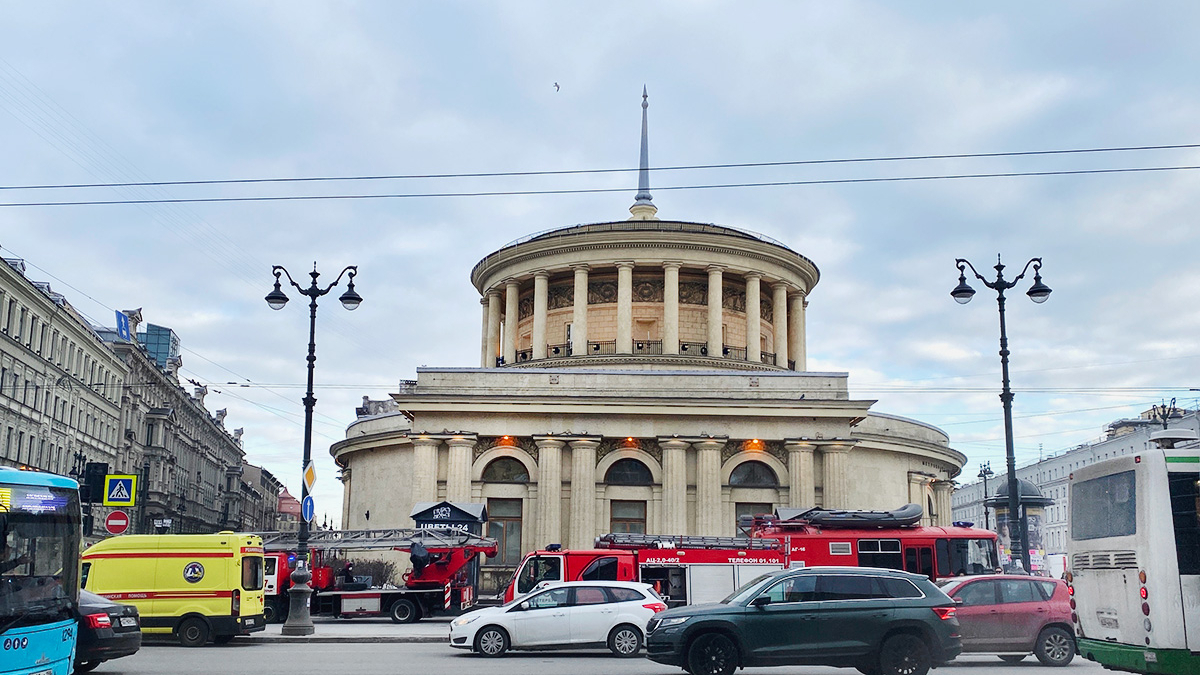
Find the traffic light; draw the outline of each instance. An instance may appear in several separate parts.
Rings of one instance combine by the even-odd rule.
[[[105,478],[109,471],[109,465],[105,462],[87,462],[85,469],[81,494],[82,502],[102,503],[104,498]]]

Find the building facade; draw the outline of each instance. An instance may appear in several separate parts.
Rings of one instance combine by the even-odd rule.
[[[1078,468],[1100,461],[1145,451],[1158,446],[1150,441],[1151,434],[1164,428],[1160,411],[1153,410],[1144,412],[1138,418],[1117,420],[1107,425],[1103,439],[1093,443],[1084,444],[1034,463],[1017,468],[1017,477],[1033,484],[1053,503],[1044,507],[1042,530],[1042,540],[1047,554],[1065,554],[1068,541],[1068,484],[1071,473]],[[952,496],[954,520],[973,522],[982,527],[984,523],[984,486],[982,480],[962,485]],[[1170,428],[1188,429],[1200,433],[1200,410],[1179,410],[1168,416],[1167,423]],[[1007,471],[989,477],[986,496],[994,497],[1007,480]],[[997,520],[989,508],[990,525],[994,528]]]
[[[140,311],[125,311],[129,332],[94,326],[46,283],[28,280],[24,260],[6,258],[0,266],[0,463],[83,478],[87,463],[106,463],[109,474],[138,475],[141,482],[136,507],[127,510],[132,520],[130,532],[212,532],[224,529],[268,530],[276,528],[279,482],[267,472],[246,463],[239,429],[229,432],[224,426],[225,410],[210,415],[204,406],[205,389],[198,387],[190,395],[179,384],[179,337],[168,328],[151,325],[139,334]],[[101,524],[111,509],[97,503],[84,506],[93,524],[92,541],[104,534]]]
[[[739,515],[771,512],[779,506],[890,509],[915,501],[926,508],[925,523],[950,523],[952,481],[965,461],[942,431],[920,422],[874,412],[873,401],[852,398],[846,373],[807,371],[806,320],[808,298],[820,278],[815,263],[776,240],[739,229],[712,224],[659,220],[649,193],[643,132],[643,168],[630,219],[561,228],[517,240],[482,259],[470,273],[482,306],[479,368],[422,368],[386,402],[365,400],[345,439],[330,448],[344,480],[343,529],[409,526],[414,504],[441,501],[486,503],[490,535],[501,541],[501,556],[485,564],[484,584],[504,577],[523,552],[552,543],[581,549],[607,531],[734,536]]]

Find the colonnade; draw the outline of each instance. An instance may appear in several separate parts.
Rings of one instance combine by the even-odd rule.
[[[728,439],[718,438],[681,439],[673,437],[657,439],[662,452],[662,534],[690,534],[717,535],[723,531],[722,489],[722,453]],[[590,548],[597,533],[595,500],[597,477],[596,451],[600,444],[600,438],[567,439],[539,437],[533,439],[538,451],[537,466],[536,542],[556,542],[562,538],[563,448],[570,448],[569,483],[571,487],[567,527],[570,548]],[[848,457],[856,441],[848,440],[800,440],[785,440],[790,506],[799,507],[817,506],[813,455],[819,452],[822,458],[822,508],[848,508],[849,473]],[[457,435],[449,437],[426,436],[413,438],[412,502],[438,502],[438,450],[444,441],[449,447],[444,499],[454,502],[469,502],[472,498],[473,451],[476,441],[474,435]],[[688,497],[687,454],[690,449],[695,455],[695,527],[688,528]],[[949,508],[950,482],[943,481],[934,485],[939,501],[938,508]],[[936,491],[944,483],[946,490]]]
[[[772,303],[775,363],[799,371],[806,371],[805,314],[807,304],[805,291],[785,281],[766,282],[761,272],[743,272],[746,289],[746,361],[761,361],[761,319],[760,304],[763,291],[768,292]],[[499,356],[506,365],[516,363],[519,304],[522,279],[510,278],[487,291],[483,300],[483,325],[481,345],[481,367],[494,367]],[[679,274],[683,262],[668,261],[662,263],[664,287],[662,345],[662,354],[675,355],[680,353],[679,326]],[[633,355],[633,261],[614,262],[617,272],[617,325],[615,353]],[[585,264],[571,265],[574,276],[570,347],[574,355],[588,354],[588,282],[592,266]],[[707,341],[710,355],[719,356],[723,345],[722,325],[724,321],[723,288],[726,266],[710,265],[705,268],[708,276],[707,299]],[[550,271],[538,270],[533,273],[533,297],[532,360],[547,358],[546,340]]]

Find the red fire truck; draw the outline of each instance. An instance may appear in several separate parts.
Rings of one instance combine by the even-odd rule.
[[[920,505],[911,504],[891,512],[779,508],[774,515],[755,516],[739,523],[746,537],[717,537],[631,534],[608,534],[597,538],[595,550],[563,550],[556,544],[525,555],[505,591],[505,601],[529,591],[543,581],[598,580],[636,580],[653,585],[671,606],[717,601],[762,573],[785,568],[822,565],[878,567],[911,571],[936,579],[950,576],[991,572],[997,567],[996,534],[961,522],[949,527],[924,527],[916,525],[922,514]]]
[[[466,574],[467,565],[481,554],[491,557],[497,554],[497,542],[456,528],[432,527],[415,529],[353,530],[311,532],[309,541],[314,591],[311,602],[312,613],[348,618],[370,616],[389,616],[394,622],[407,623],[439,612],[465,610],[475,603],[475,581]],[[326,552],[347,550],[394,550],[408,552],[412,567],[403,574],[403,586],[356,583],[339,585],[334,581],[335,570],[322,563]],[[290,574],[294,567],[297,542],[296,533],[262,533],[266,562],[264,600],[266,620],[282,621],[288,611],[288,590],[291,586]]]

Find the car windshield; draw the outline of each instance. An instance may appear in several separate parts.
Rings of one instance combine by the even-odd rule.
[[[767,573],[757,577],[739,588],[731,594],[720,601],[721,604],[742,604],[757,594],[761,587],[773,577],[773,573]]]
[[[74,491],[42,487],[14,486],[0,486],[0,631],[17,626],[54,622],[69,617],[73,599],[77,592],[77,561],[81,535],[78,497]]]

